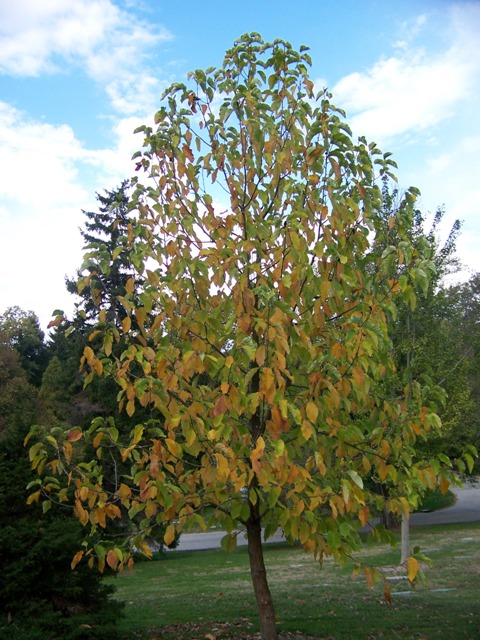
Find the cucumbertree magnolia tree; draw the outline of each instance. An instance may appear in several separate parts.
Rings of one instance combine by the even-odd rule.
[[[43,473],[33,491],[36,499],[74,495],[76,514],[86,527],[105,529],[109,519],[130,518],[123,545],[113,539],[92,547],[88,540],[73,560],[120,567],[130,563],[132,548],[149,550],[144,540],[166,525],[165,544],[192,522],[205,528],[205,506],[226,532],[222,545],[231,550],[240,532],[246,532],[253,583],[263,639],[277,638],[274,609],[265,571],[262,541],[279,528],[319,558],[346,559],[359,542],[358,530],[383,503],[363,480],[388,481],[396,490],[388,509],[398,513],[409,511],[415,486],[447,486],[446,471],[425,461],[413,464],[415,445],[438,421],[418,383],[392,395],[386,382],[392,370],[388,324],[398,298],[413,301],[417,278],[425,279],[431,264],[408,240],[416,191],[406,191],[404,204],[388,221],[387,230],[395,229],[397,244],[378,251],[384,229],[380,178],[391,171],[393,160],[362,138],[355,142],[340,110],[332,106],[328,92],[317,93],[308,75],[309,57],[304,47],[297,53],[287,42],[264,43],[258,34],[245,35],[227,52],[222,68],[191,72],[188,85],[175,84],[167,90],[155,118],[156,128],[142,127],[143,149],[134,156],[141,176],[135,180],[128,231],[131,263],[138,274],[127,281],[119,300],[127,313],[119,330],[101,313],[93,335],[113,336],[126,342],[124,352],[115,358],[110,337],[99,351],[87,345],[81,362],[90,374],[113,377],[118,384],[120,405],[132,417],[139,407],[148,408],[150,418],[137,425],[125,440],[111,419],[97,418],[89,430],[53,431],[30,446],[31,463]],[[117,455],[119,472],[113,492],[103,486],[101,457]],[[408,563],[409,576],[414,580],[418,565],[413,557]],[[95,451],[91,461],[81,457],[88,445]]]

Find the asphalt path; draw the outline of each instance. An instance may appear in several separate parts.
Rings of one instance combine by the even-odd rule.
[[[473,522],[480,521],[480,480],[474,483],[468,482],[462,488],[456,487],[451,489],[457,498],[454,505],[437,511],[416,513],[412,514],[410,518],[410,526],[424,526],[428,525]],[[181,534],[176,551],[202,550],[219,548],[225,532],[211,530],[204,533]],[[285,540],[280,530],[268,539],[268,543],[280,542]],[[237,538],[237,545],[247,545],[246,536],[240,532]]]

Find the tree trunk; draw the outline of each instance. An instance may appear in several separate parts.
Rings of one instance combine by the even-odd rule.
[[[262,640],[278,640],[273,602],[267,580],[266,570],[264,562],[262,541],[261,538],[261,521],[257,505],[250,504],[251,515],[247,523],[247,530],[248,548],[251,574],[257,605],[259,611],[260,627]]]
[[[401,528],[401,560],[400,564],[403,565],[411,555],[410,536],[409,521],[409,517],[402,513]]]

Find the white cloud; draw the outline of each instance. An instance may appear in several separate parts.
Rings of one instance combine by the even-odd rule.
[[[172,37],[165,29],[155,28],[140,21],[131,13],[123,11],[110,0],[18,0],[0,5],[0,72],[8,74],[34,76],[46,71],[58,70],[54,60],[58,56],[68,60],[85,60],[91,76],[102,80],[115,71],[119,62],[131,66],[138,59],[139,51]]]
[[[33,208],[48,207],[54,204],[76,201],[85,196],[85,192],[77,182],[78,167],[74,164],[80,161],[89,161],[88,154],[82,147],[70,127],[66,125],[54,126],[50,124],[30,120],[17,110],[5,103],[0,102],[0,170],[2,177],[0,184],[0,197],[4,200],[14,201]]]
[[[141,123],[139,118],[131,117],[118,120],[112,130],[111,149],[86,149],[69,126],[51,124],[35,121],[10,105],[0,102],[0,222],[2,230],[0,237],[0,313],[8,306],[18,305],[25,309],[33,309],[39,316],[44,329],[47,325],[53,310],[60,307],[68,311],[72,309],[73,297],[65,291],[64,275],[74,275],[82,260],[82,239],[78,229],[85,224],[81,210],[96,210],[95,192],[119,185],[122,180],[133,174],[132,152],[143,144],[141,137],[133,134],[133,129]]]
[[[153,47],[173,37],[166,29],[143,22],[134,13],[123,10],[110,0],[17,0],[12,2],[0,4],[0,74],[19,76],[37,76],[44,73],[66,72],[66,64],[83,68],[88,76],[103,86],[112,101],[112,106],[121,113],[129,115],[138,111],[140,106],[158,97],[160,90],[159,81],[145,70],[145,62]]]
[[[480,145],[480,135],[477,134],[460,139],[448,149],[429,159],[422,187],[422,199],[431,202],[441,194],[441,201],[436,204],[446,203],[446,211],[444,228],[447,233],[456,218],[463,222],[463,228],[457,243],[459,257],[467,268],[464,275],[468,275],[473,271],[480,271],[480,264],[478,247],[480,246],[480,229],[478,223],[480,212],[480,184],[478,178],[479,169],[478,152]]]
[[[345,108],[355,134],[361,134],[394,152],[394,159],[399,162],[398,177],[402,186],[413,184],[420,188],[422,195],[418,205],[423,212],[433,212],[444,203],[446,212],[441,231],[446,234],[457,217],[465,223],[457,243],[458,255],[467,267],[464,278],[472,271],[479,271],[478,248],[480,244],[480,198],[478,149],[480,144],[480,114],[477,107],[480,97],[480,2],[458,2],[445,5],[443,15],[430,13],[402,25],[393,55],[379,60],[369,68],[342,78],[333,89],[335,104]]]
[[[447,49],[440,53],[428,54],[420,47],[416,48],[406,40],[402,41],[403,49],[396,55],[379,61],[366,71],[349,74],[340,80],[333,89],[336,102],[346,109],[354,130],[382,143],[396,136],[411,136],[417,132],[431,128],[446,120],[452,115],[457,104],[471,95],[479,76],[480,66],[480,42],[477,35],[480,24],[480,5],[465,5],[462,11],[454,9],[450,15],[451,41]],[[423,15],[416,25],[417,30],[427,25]]]
[[[426,23],[427,19],[426,15],[422,14],[410,20],[406,21],[401,24],[399,29],[400,35],[400,39],[394,42],[394,47],[400,49],[406,49],[414,38],[422,31],[422,26]]]

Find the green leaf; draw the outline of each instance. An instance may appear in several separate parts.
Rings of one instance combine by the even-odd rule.
[[[221,542],[221,548],[226,552],[230,553],[236,550],[237,544],[237,532],[232,532],[222,537]]]

